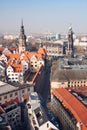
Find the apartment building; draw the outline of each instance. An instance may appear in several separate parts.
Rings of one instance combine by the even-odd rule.
[[[52,122],[51,123],[47,116],[45,111],[41,104],[38,94],[36,92],[32,92],[34,93],[31,93],[29,97],[31,97],[28,99],[30,99],[28,103],[27,101],[28,112],[30,121],[31,127],[32,130],[44,130],[42,129],[48,130],[52,129],[59,130]]]
[[[21,109],[18,98],[14,99],[9,101],[10,102],[5,102],[5,103],[1,105],[5,112],[7,117],[7,121],[11,127],[13,129],[18,128],[16,127],[21,126]]]
[[[7,120],[7,116],[3,108],[0,106],[0,129],[2,130],[6,130],[4,129],[9,130],[11,130],[11,126],[9,124]]]

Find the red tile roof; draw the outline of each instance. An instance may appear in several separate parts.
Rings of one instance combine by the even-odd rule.
[[[73,91],[84,96],[87,96],[87,86],[82,86],[84,87],[72,88],[71,88]]]
[[[6,54],[7,57],[11,59],[11,58],[15,58],[16,59],[20,58],[21,54]]]
[[[39,48],[38,53],[42,55],[44,59],[46,56],[46,52],[45,48]]]
[[[23,60],[29,60],[34,56],[38,59],[43,58],[43,60],[46,56],[46,50],[43,48],[41,48],[37,51],[39,52],[32,52],[24,51],[24,54],[22,59],[21,58],[22,54],[17,53],[19,54],[6,54],[7,58],[9,59],[13,59],[18,60],[16,59],[21,60],[25,59]]]
[[[4,109],[0,106],[0,114],[5,113]]]
[[[5,48],[0,48],[0,52],[3,52]]]
[[[82,122],[82,130],[87,130],[87,108],[75,97],[66,89],[64,88],[59,88],[57,89],[53,89],[52,94],[53,92],[53,96],[54,94],[61,102],[62,100],[62,104],[65,104],[63,105],[67,107],[67,110],[68,108],[77,120],[78,122]]]
[[[12,66],[14,70],[14,72],[22,72],[23,71],[23,67],[22,64],[13,64]]]
[[[19,99],[17,98],[13,99],[9,100],[11,101],[6,102],[3,104],[1,105],[4,107],[5,107],[12,104],[16,102],[18,105],[19,103]]]

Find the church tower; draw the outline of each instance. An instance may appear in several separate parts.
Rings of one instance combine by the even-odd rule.
[[[23,19],[21,22],[21,26],[19,38],[19,53],[20,53],[26,50],[26,36],[24,32]]]
[[[73,34],[72,27],[69,27],[68,36],[68,42],[67,55],[68,57],[72,57],[73,59],[74,55],[74,49],[73,38]]]

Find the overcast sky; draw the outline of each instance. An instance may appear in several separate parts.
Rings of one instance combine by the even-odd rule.
[[[13,33],[13,34],[17,33],[18,34],[20,30],[21,22],[22,17],[25,29],[25,33],[29,34],[30,33],[44,33],[49,32],[66,33],[68,30],[69,26],[72,26],[74,32],[79,33],[87,33],[87,0],[0,0],[0,33],[5,33],[5,32],[9,33]]]

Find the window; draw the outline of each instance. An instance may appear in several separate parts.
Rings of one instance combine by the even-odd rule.
[[[30,66],[33,67],[33,65]]]
[[[47,129],[49,127],[49,123],[47,123]]]
[[[35,130],[39,130],[39,129],[36,125],[34,128]]]
[[[15,92],[15,96],[16,95],[19,93]]]
[[[22,93],[24,93],[24,90],[22,90]]]
[[[13,94],[10,94],[10,96],[11,98]]]
[[[4,96],[4,99],[7,99],[7,96]]]
[[[28,91],[30,91],[30,88],[28,88]]]
[[[41,111],[40,113],[39,111],[36,115],[37,118],[41,117],[42,115]]]

